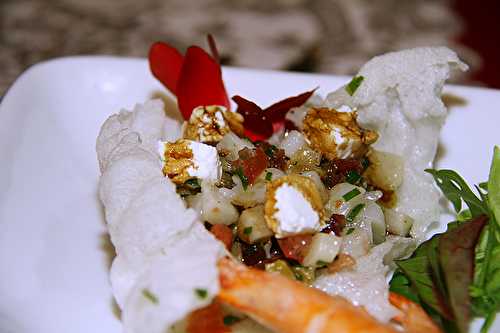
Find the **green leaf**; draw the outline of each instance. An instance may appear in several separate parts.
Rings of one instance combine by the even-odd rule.
[[[500,148],[497,146],[495,146],[493,156],[488,182],[488,190],[489,194],[488,199],[489,207],[492,211],[498,226],[498,222],[500,222]]]
[[[350,96],[354,96],[353,95],[359,87],[364,79],[364,77],[362,76],[356,76],[347,84],[345,88],[347,92]]]
[[[472,191],[463,179],[462,177],[452,170],[442,170],[426,169],[425,171],[431,174],[434,178],[438,186],[446,197],[453,205],[456,212],[459,213],[462,207],[462,200],[466,203],[470,210],[473,218],[482,214],[488,214],[488,209],[486,203],[480,200]]]
[[[252,229],[254,229],[250,226],[251,227],[246,227],[243,229],[243,233],[246,235],[250,235],[252,233]]]
[[[460,332],[467,333],[469,328],[471,313],[471,303],[468,286],[472,284],[474,265],[474,250],[482,229],[488,220],[487,216],[483,215],[468,222],[460,224],[454,228],[441,235],[438,246],[439,261],[448,293],[448,300],[458,328]]]
[[[411,282],[405,275],[401,270],[397,269],[394,274],[390,282],[390,291],[404,296],[409,299],[416,303],[420,303],[419,299],[418,294],[413,291],[411,287]]]

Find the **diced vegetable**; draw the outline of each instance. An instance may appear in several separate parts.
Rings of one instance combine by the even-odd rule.
[[[357,195],[353,197],[349,197],[349,200],[347,200],[343,197],[354,190],[359,191],[360,194],[364,194],[366,191],[361,187],[356,186],[348,183],[341,183],[334,186],[330,192],[329,199],[327,203],[325,204],[325,208],[328,214],[335,214],[346,215],[356,206],[365,202],[365,199],[363,195]]]
[[[296,280],[297,280],[304,283],[308,285],[312,283],[314,281],[315,277],[315,271],[314,267],[294,266],[293,265],[292,269],[295,275]]]
[[[373,244],[379,244],[385,241],[386,237],[386,227],[384,215],[382,210],[375,202],[371,202],[366,205],[363,211],[363,215],[362,219],[367,225],[371,226],[372,238]]]
[[[279,147],[285,151],[285,155],[290,158],[300,149],[305,145],[306,145],[306,142],[302,133],[294,130],[287,133],[281,143]]]
[[[340,251],[341,253],[346,254],[354,258],[358,258],[362,256],[367,254],[370,248],[371,239],[369,234],[364,230],[357,228],[344,228],[344,234]]]
[[[392,209],[384,209],[385,220],[388,232],[395,235],[402,236],[407,236],[409,233],[413,223],[413,219],[407,215],[397,212]]]
[[[221,224],[216,224],[211,227],[210,232],[219,240],[225,245],[228,250],[230,250],[232,245],[233,237],[232,229],[225,225]]]
[[[321,154],[311,148],[307,145],[305,145],[301,148],[293,155],[288,163],[288,171],[292,173],[301,173],[307,171],[315,170],[318,168],[321,161]]]
[[[277,240],[283,254],[286,258],[298,261],[298,262],[302,262],[307,252],[309,247],[312,240],[312,235],[295,235],[297,236],[292,236],[280,239]]]
[[[398,188],[401,184],[403,180],[404,170],[404,161],[400,156],[386,152],[378,151],[372,149],[369,155],[370,164],[364,175],[373,185],[384,190],[390,190],[392,191]]]
[[[311,267],[319,266],[323,266],[333,261],[339,252],[342,241],[342,239],[332,234],[318,233],[313,236],[307,253],[303,261],[303,265]]]
[[[233,204],[247,208],[253,207],[259,204],[263,204],[265,200],[266,186],[265,182],[258,182],[252,186],[248,186],[246,190],[244,188],[241,181],[238,176],[233,176],[232,178],[235,185],[232,189],[234,193],[234,195],[231,200]]]
[[[226,158],[231,161],[239,159],[238,152],[245,148],[253,149],[255,147],[250,141],[240,138],[235,134],[231,132],[224,136],[220,142],[218,143],[216,147],[219,152],[223,152],[227,154]]]
[[[213,224],[222,224],[229,225],[234,223],[238,220],[239,214],[236,208],[231,203],[229,199],[222,195],[220,189],[207,187],[203,189],[202,193],[188,197],[188,205],[199,212],[203,220]]]
[[[315,171],[307,171],[300,174],[303,176],[310,178],[315,184],[319,192],[323,202],[324,203],[328,200],[329,196],[329,194],[320,178],[319,174]]]
[[[268,272],[273,272],[278,273],[282,275],[291,279],[295,279],[295,275],[294,273],[286,261],[280,259],[275,261],[271,263],[265,264],[265,270]]]
[[[252,208],[247,209],[242,212],[238,221],[238,234],[239,238],[248,243],[252,244],[258,241],[270,238],[273,234],[266,224],[264,217],[264,209],[262,205],[257,206]]]

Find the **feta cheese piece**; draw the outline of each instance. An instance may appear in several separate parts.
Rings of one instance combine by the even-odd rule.
[[[314,149],[322,152],[329,159],[356,157],[362,156],[367,150],[368,146],[376,141],[378,137],[377,133],[373,131],[363,129],[358,125],[356,120],[357,116],[355,112],[339,112],[335,109],[321,108],[311,108],[308,112],[304,120],[304,133]]]
[[[213,143],[218,142],[222,139],[224,135],[232,131],[239,135],[243,135],[243,117],[241,114],[227,110],[224,106],[213,105],[211,106],[200,106],[195,108],[192,113],[189,120],[184,124],[183,138],[208,143]]]
[[[163,163],[163,171],[164,175],[169,177],[174,183],[181,184],[192,177],[215,182],[220,178],[221,172],[221,165],[217,151],[215,147],[202,143],[185,139],[181,139],[174,142],[166,142],[160,141],[158,144],[158,151]]]
[[[282,238],[293,235],[311,233],[319,231],[323,226],[323,203],[320,195],[313,181],[309,178],[297,175],[289,175],[278,179],[269,183],[266,194],[265,211],[265,217],[268,227],[275,233],[277,238]]]

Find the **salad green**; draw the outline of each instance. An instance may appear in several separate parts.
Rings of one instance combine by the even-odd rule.
[[[467,333],[472,317],[480,317],[485,319],[481,332],[486,333],[491,326],[500,307],[500,147],[495,147],[488,181],[475,186],[476,195],[457,172],[450,170],[427,170],[433,177],[446,198],[451,202],[457,214],[457,220],[448,224],[446,232],[434,236],[420,245],[410,258],[397,261],[397,269],[390,283],[391,291],[401,294],[420,304],[446,332]],[[464,202],[468,209],[463,209]]]

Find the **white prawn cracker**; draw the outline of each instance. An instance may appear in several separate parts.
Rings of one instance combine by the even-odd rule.
[[[396,190],[397,200],[396,211],[411,217],[414,221],[411,232],[413,236],[421,240],[425,237],[427,227],[433,222],[439,221],[440,207],[438,203],[440,195],[435,186],[432,177],[423,171],[432,166],[437,148],[440,130],[448,113],[441,99],[441,94],[444,83],[453,69],[467,70],[467,66],[461,62],[454,52],[445,47],[435,47],[431,48],[417,48],[390,53],[374,58],[362,67],[358,74],[365,79],[351,97],[343,87],[327,97],[327,103],[330,107],[339,108],[346,105],[358,111],[358,123],[363,127],[376,131],[380,137],[372,146],[379,151],[392,153],[402,157],[404,161],[404,178],[400,187]]]
[[[97,151],[102,174],[99,186],[99,193],[105,209],[109,232],[117,254],[111,269],[111,282],[114,295],[122,311],[122,318],[126,332],[164,333],[172,324],[183,319],[189,312],[209,304],[219,289],[216,261],[224,252],[223,246],[200,224],[197,212],[186,208],[184,201],[177,195],[175,185],[163,175],[160,161],[155,151],[157,141],[164,139],[164,128],[177,128],[172,119],[165,117],[162,101],[150,101],[135,107],[133,112],[124,111],[110,117],[104,124],[97,140]]]

